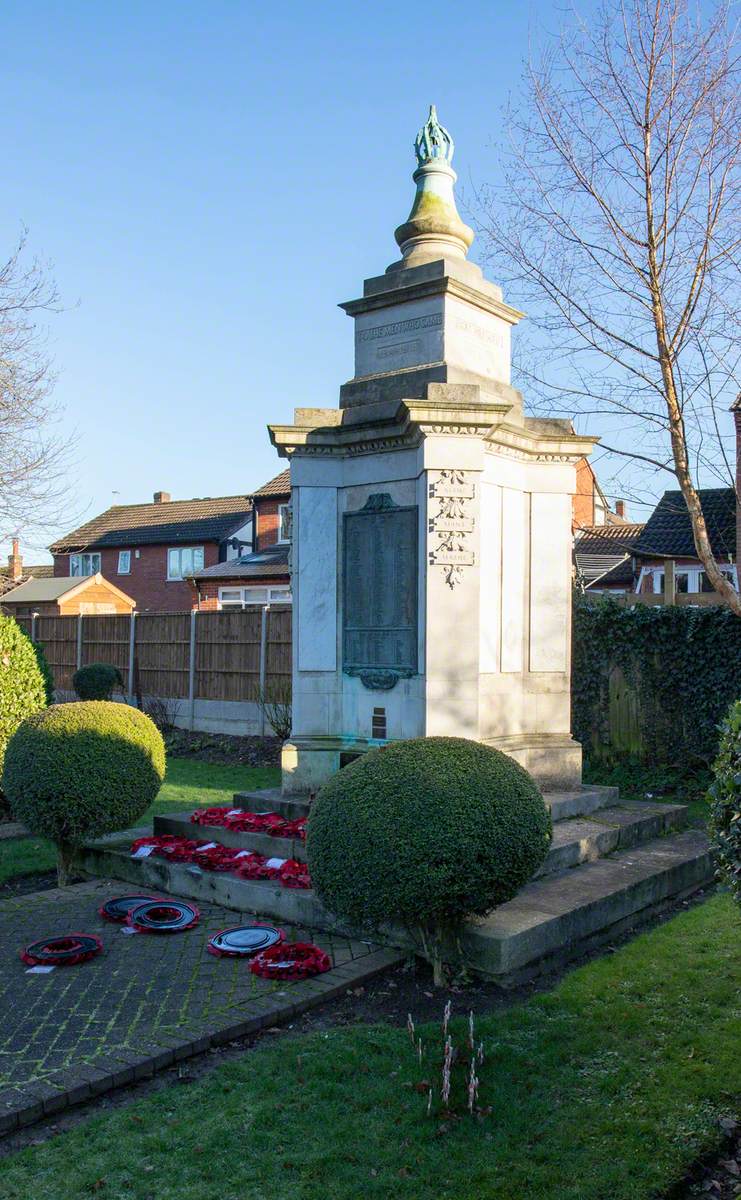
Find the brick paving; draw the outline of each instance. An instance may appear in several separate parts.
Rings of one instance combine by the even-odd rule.
[[[209,1047],[286,1021],[401,960],[400,953],[336,935],[286,928],[289,940],[313,940],[331,955],[334,969],[312,980],[290,982],[264,981],[251,974],[245,961],[208,955],[207,939],[221,928],[242,923],[252,916],[201,903],[199,926],[178,935],[127,935],[98,915],[98,907],[110,897],[131,893],[131,885],[108,881],[94,881],[63,889],[56,889],[8,899],[0,903],[0,1114],[0,1134],[117,1086],[122,1086]],[[104,944],[104,952],[88,963],[31,975],[18,956],[22,947],[42,937],[74,932],[98,933]]]

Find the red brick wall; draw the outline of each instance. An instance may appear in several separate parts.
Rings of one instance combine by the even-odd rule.
[[[238,578],[234,579],[223,578],[212,581],[199,581],[198,586],[198,593],[200,593],[200,603],[198,601],[195,587],[192,593],[192,601],[193,607],[198,607],[200,611],[214,611],[219,609],[218,597],[220,587],[239,587],[249,584],[261,587],[287,587],[290,583],[290,578],[287,573],[283,576],[275,576],[267,578],[253,579]]]
[[[104,548],[100,550],[102,575],[136,601],[137,612],[168,612],[189,611],[193,606],[193,592],[187,581],[167,581],[167,545],[149,545],[139,547],[140,557],[136,557],[136,547],[131,548],[131,573],[118,575],[118,558],[119,548]],[[70,554],[54,555],[54,576],[68,576],[70,569]],[[211,566],[218,562],[218,543],[205,543],[204,548],[204,566]]]
[[[280,523],[279,510],[280,506],[289,502],[289,496],[273,499],[258,499],[255,503],[256,538],[255,551],[261,551],[279,541]]]
[[[572,499],[572,514],[573,528],[577,529],[593,525],[595,517],[594,494],[594,479],[592,471],[586,458],[581,458],[576,465],[576,492]]]

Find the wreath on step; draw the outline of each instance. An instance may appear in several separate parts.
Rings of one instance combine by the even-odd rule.
[[[281,943],[263,951],[254,956],[250,963],[250,971],[259,977],[276,980],[300,980],[331,970],[331,960],[328,954],[312,943],[294,942],[296,943]]]

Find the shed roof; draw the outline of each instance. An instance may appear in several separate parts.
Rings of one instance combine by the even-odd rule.
[[[77,591],[83,591],[91,584],[103,585],[111,591],[122,597],[134,607],[135,601],[115,585],[98,573],[93,575],[82,577],[57,577],[38,579],[30,579],[2,596],[2,605],[19,603],[30,604],[54,601]]]

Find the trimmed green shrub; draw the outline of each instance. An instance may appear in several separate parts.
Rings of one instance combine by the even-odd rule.
[[[109,700],[115,687],[123,688],[123,679],[119,669],[112,665],[103,663],[93,663],[78,669],[74,674],[72,680],[74,690],[81,700]]]
[[[133,825],[156,797],[165,775],[165,751],[161,735],[147,715],[124,704],[105,701],[86,701],[53,706],[28,718],[15,732],[6,750],[3,784],[14,818],[26,825],[34,834],[50,838],[57,844],[59,884],[67,883],[75,847],[87,840]]]
[[[47,706],[53,704],[55,696],[55,684],[52,670],[48,662],[44,648],[42,644],[37,642],[32,642],[38,665],[42,675]]]
[[[44,708],[47,703],[44,681],[33,643],[13,617],[0,615],[0,777],[7,745],[9,740],[22,721],[34,713]]]
[[[513,897],[544,861],[552,836],[550,815],[535,782],[519,764],[494,748],[461,738],[431,737],[398,742],[370,752],[337,773],[320,791],[310,811],[307,836],[307,854],[313,887],[329,909],[356,927],[395,922],[420,931],[424,946],[441,979],[441,948],[465,915],[484,914]]]
[[[741,700],[737,700],[731,707],[721,727],[719,754],[714,766],[715,779],[708,793],[711,806],[710,831],[718,862],[718,875],[729,887],[736,901],[741,905]]]

